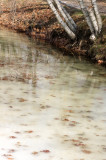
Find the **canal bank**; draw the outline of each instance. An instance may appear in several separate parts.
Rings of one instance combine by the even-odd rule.
[[[33,37],[34,38],[43,40],[50,43],[62,51],[66,54],[77,56],[83,56],[90,59],[90,61],[99,63],[106,66],[106,48],[105,44],[106,40],[106,30],[105,32],[106,25],[106,21],[105,16],[102,16],[103,22],[103,29],[102,34],[94,43],[89,40],[90,34],[91,34],[82,14],[80,10],[73,7],[70,7],[65,5],[66,9],[68,10],[72,17],[75,21],[78,27],[77,39],[76,41],[72,41],[58,23],[54,15],[48,5],[46,1],[41,2],[43,1],[30,2],[30,1],[25,4],[21,4],[21,3],[17,4],[16,9],[13,8],[9,6],[11,4],[7,4],[9,5],[1,7],[3,8],[3,12],[1,13],[0,20],[0,25],[13,29],[19,32],[23,32]]]

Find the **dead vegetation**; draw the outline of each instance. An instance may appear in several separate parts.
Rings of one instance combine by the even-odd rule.
[[[94,61],[98,61],[98,63],[100,59],[102,64],[106,64],[106,49],[105,45],[106,39],[106,35],[105,31],[106,23],[105,16],[101,17],[103,18],[103,33],[101,37],[94,43],[89,40],[88,37],[90,36],[90,32],[88,27],[80,10],[66,6],[66,9],[71,11],[70,13],[72,17],[75,21],[78,27],[77,40],[75,41],[71,40],[67,35],[63,29],[58,23],[53,13],[49,7],[46,1],[47,0],[40,0],[36,1],[28,0],[20,0],[16,3],[12,3],[15,1],[13,0],[5,3],[6,0],[1,4],[0,25],[16,30],[20,32],[24,32],[29,35],[34,37],[35,38],[41,39],[49,42],[54,45],[58,48],[62,50],[66,54],[82,55],[88,57]]]

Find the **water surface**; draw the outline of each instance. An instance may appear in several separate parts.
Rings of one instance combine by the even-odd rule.
[[[61,55],[58,51],[47,44],[32,40],[26,36],[5,30],[0,30],[0,160],[106,160],[106,74],[105,69],[99,66],[89,63],[83,60]]]

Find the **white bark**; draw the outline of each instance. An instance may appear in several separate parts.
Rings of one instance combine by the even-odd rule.
[[[86,7],[85,6],[83,0],[78,0],[80,7],[84,15],[90,29],[93,34],[94,34],[94,29],[93,25],[89,16],[89,14]]]
[[[47,1],[49,5],[56,17],[58,21],[63,27],[64,29],[70,37],[71,39],[75,39],[76,37],[76,35],[72,32],[74,31],[71,31],[69,27],[67,25],[62,19],[56,9],[54,5],[52,0],[47,0]]]
[[[66,10],[66,9],[62,7],[64,12],[71,23],[74,27],[75,28],[77,29],[77,26],[72,18]]]
[[[76,28],[73,24],[73,19],[71,17],[69,21],[69,17],[68,19],[67,14],[65,11],[65,10],[60,3],[59,0],[54,0],[59,10],[59,11],[65,20],[71,30],[75,33],[76,32]]]
[[[91,19],[92,23],[94,27],[95,33],[97,35],[99,31],[99,29],[97,21],[95,15],[93,11],[93,8],[91,8],[88,10],[89,14],[89,15]]]
[[[91,0],[92,5],[96,16],[99,29],[99,34],[101,32],[102,26],[102,21],[98,8],[96,0]]]

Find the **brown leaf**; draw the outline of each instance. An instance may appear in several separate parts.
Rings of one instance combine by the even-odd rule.
[[[42,150],[41,152],[47,153],[51,152],[48,150]]]
[[[70,121],[68,119],[64,119],[63,121]]]
[[[23,98],[19,98],[19,102],[23,102],[28,101]]]
[[[6,65],[4,64],[0,64],[0,67],[4,67]]]
[[[73,113],[73,111],[71,110],[66,110],[66,112]]]
[[[38,154],[38,152],[32,152],[33,156],[34,155]]]
[[[83,150],[81,151],[87,154],[91,154],[92,152],[88,150]]]
[[[13,155],[9,154],[5,154],[2,156],[7,157],[11,157]]]
[[[14,139],[17,137],[13,136],[8,137]]]
[[[98,64],[102,64],[103,62],[103,60],[98,60]]]
[[[16,151],[14,149],[10,149],[9,152],[10,153],[12,153]]]
[[[78,140],[72,139],[72,142],[81,142]]]
[[[24,131],[27,133],[33,133],[33,131]]]
[[[10,79],[6,76],[2,78],[2,80],[6,80]]]

